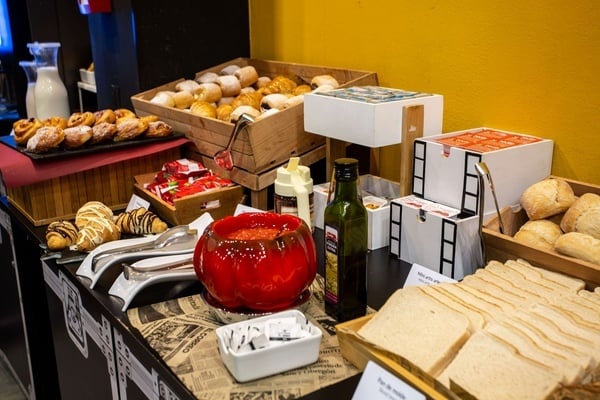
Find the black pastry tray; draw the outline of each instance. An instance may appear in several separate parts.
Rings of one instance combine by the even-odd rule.
[[[10,135],[0,137],[0,143],[10,147],[34,160],[49,160],[60,159],[118,149],[133,147],[153,143],[167,141],[186,136],[182,133],[173,133],[172,135],[163,137],[149,138],[143,137],[125,141],[100,143],[89,145],[85,145],[79,148],[73,149],[68,149],[60,147],[44,153],[36,153],[28,152],[24,146],[17,145],[15,141],[14,136]]]

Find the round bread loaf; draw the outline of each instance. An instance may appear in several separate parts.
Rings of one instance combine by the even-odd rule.
[[[556,215],[565,211],[575,202],[576,197],[570,185],[564,179],[551,177],[538,182],[528,187],[523,193],[520,200],[520,204],[526,212],[530,220],[544,219]]]
[[[592,193],[585,193],[574,202],[564,215],[560,223],[561,228],[565,232],[577,232],[589,234],[597,239],[600,239],[600,195]]]
[[[521,243],[541,248],[545,250],[553,250],[555,242],[563,233],[559,225],[549,220],[541,219],[543,220],[531,220],[522,225],[521,227],[514,236],[515,240]]]

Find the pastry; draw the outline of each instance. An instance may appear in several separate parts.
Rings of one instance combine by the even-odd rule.
[[[155,214],[143,207],[128,211],[126,211],[118,215],[115,223],[122,233],[135,234],[139,235],[148,234],[154,234],[163,232],[168,228],[167,224],[163,221]]]
[[[339,87],[339,83],[338,82],[333,76],[326,74],[324,75],[319,75],[312,78],[311,83],[311,88],[314,89],[324,85],[328,85],[335,89]]]
[[[34,136],[39,128],[43,127],[42,122],[36,118],[30,118],[28,119],[20,119],[13,123],[13,126],[15,141],[18,145],[26,145],[29,139]]]
[[[75,112],[68,118],[67,122],[67,126],[70,127],[82,125],[92,126],[94,124],[95,120],[94,114],[90,112]]]
[[[181,109],[185,109],[189,108],[191,104],[195,101],[195,99],[191,92],[184,90],[183,90],[173,94],[172,98],[174,102],[174,106],[177,108]]]
[[[84,252],[89,252],[93,250],[101,244],[120,239],[121,233],[119,229],[111,219],[101,218],[96,218],[88,221],[83,227],[79,229],[74,247],[76,250]]]
[[[156,94],[149,102],[153,103],[168,107],[173,107],[175,106],[175,102],[173,98],[173,94],[170,93],[165,91],[161,91]]]
[[[243,88],[253,85],[258,79],[258,74],[256,70],[253,66],[249,65],[240,68],[234,71],[233,74],[239,80],[242,87]]]
[[[249,93],[257,92],[256,91],[256,89],[252,86],[248,86],[246,87],[242,87],[240,94]]]
[[[593,193],[585,193],[578,198],[565,213],[560,223],[561,228],[565,232],[577,232],[589,234],[597,239],[600,239],[600,195]]]
[[[576,197],[571,187],[564,179],[551,177],[535,183],[527,188],[522,194],[520,200],[520,204],[526,212],[530,220],[544,219],[561,213],[567,210],[575,201]]]
[[[195,115],[203,117],[216,118],[216,108],[213,104],[203,101],[195,101],[190,107],[190,112]]]
[[[216,111],[216,115],[217,119],[228,122],[230,121],[230,117],[233,110],[233,107],[229,104],[222,104],[217,107]]]
[[[588,234],[577,232],[569,232],[560,236],[555,243],[555,250],[564,255],[587,261],[595,264],[600,265],[600,240]]]
[[[78,231],[74,224],[66,220],[50,222],[46,230],[45,236],[48,248],[53,251],[65,249],[74,244],[77,238],[77,233]]]
[[[114,110],[115,115],[118,121],[120,119],[131,118],[136,118],[136,114],[132,111],[126,108],[119,108]]]
[[[312,91],[312,89],[309,85],[305,84],[301,84],[303,85],[298,85],[293,91],[292,93],[294,96],[303,94],[308,93]]]
[[[95,120],[94,125],[97,125],[106,122],[111,123],[115,123],[117,118],[113,110],[109,109],[103,109],[105,110],[100,110],[95,112],[94,114]]]
[[[265,86],[258,90],[265,95],[276,93],[280,93],[284,94],[293,92],[297,85],[294,81],[284,76],[275,76],[275,78]]]
[[[302,104],[304,100],[304,95],[300,94],[300,95],[293,96],[289,98],[285,101],[283,105],[283,109],[286,109],[293,106],[298,104]]]
[[[36,131],[35,135],[28,140],[26,145],[27,151],[34,153],[44,153],[56,148],[57,148],[64,139],[64,133],[63,129],[56,127],[41,127]]]
[[[85,125],[76,126],[67,128],[63,130],[64,134],[64,140],[60,143],[63,147],[71,149],[77,148],[82,146],[92,138],[93,132],[92,127]]]
[[[214,103],[218,102],[223,97],[221,88],[219,84],[215,83],[201,83],[195,93],[196,100],[203,101],[210,103]]]
[[[163,121],[155,121],[148,124],[148,128],[144,134],[145,137],[165,137],[173,134],[173,129],[170,125]]]
[[[531,220],[522,225],[513,237],[517,241],[529,245],[541,248],[545,250],[553,250],[555,242],[563,233],[559,225],[551,221],[544,219],[540,220]]]
[[[127,118],[123,120],[118,120],[116,125],[117,131],[113,138],[115,142],[130,140],[134,139],[143,134],[148,128],[149,124],[145,121],[138,118]]]
[[[195,79],[198,83],[202,84],[203,83],[215,83],[219,75],[217,73],[213,72],[206,72],[201,75]]]
[[[92,127],[92,138],[90,139],[90,143],[93,144],[99,143],[107,141],[112,141],[114,136],[117,131],[117,126],[113,123],[103,122]]]
[[[149,115],[145,115],[147,116],[140,117],[140,120],[144,121],[148,123],[155,122],[159,120],[158,116],[156,115],[151,114]]]
[[[62,117],[57,116],[53,116],[45,119],[42,122],[44,126],[52,126],[59,127],[63,129],[67,128],[68,124],[66,119]]]
[[[75,220],[75,224],[78,229],[83,228],[90,220],[100,218],[112,220],[114,215],[112,209],[111,209],[103,203],[99,201],[89,201],[80,207],[76,213]]]
[[[177,92],[182,91],[186,91],[190,93],[191,94],[195,93],[195,92],[199,86],[199,83],[193,80],[184,80],[176,84],[175,89]]]
[[[280,93],[274,93],[264,96],[261,100],[261,110],[265,111],[273,108],[278,109],[283,109],[284,105],[288,98],[288,96]]]
[[[240,106],[245,105],[251,106],[257,110],[261,110],[261,102],[263,95],[259,92],[254,92],[250,93],[244,93],[237,96],[231,104],[234,110],[235,109]]]
[[[239,80],[235,76],[231,75],[224,75],[218,77],[216,83],[221,87],[222,96],[236,96],[240,93],[241,89],[241,85]]]

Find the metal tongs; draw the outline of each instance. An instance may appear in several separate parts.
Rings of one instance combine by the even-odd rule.
[[[499,232],[503,234],[504,232],[504,227],[502,219],[492,178],[490,171],[485,162],[480,162],[475,164],[475,169],[479,177],[479,181],[480,198],[478,214],[479,214],[479,234],[481,243],[482,255],[482,261],[486,263],[485,251],[485,247],[483,235],[483,223],[485,204],[485,199],[484,192],[485,194],[484,181],[484,177],[488,180],[488,184],[493,197],[499,225]]]
[[[198,229],[192,229],[187,225],[181,225],[169,229],[161,234],[157,236],[143,238],[129,239],[106,243],[106,245],[102,245],[93,251],[85,258],[77,271],[77,275],[86,277],[92,280],[90,288],[94,288],[101,275],[112,266],[123,262],[170,255],[185,254],[193,253],[198,236]]]
[[[234,165],[232,157],[231,152],[234,142],[238,135],[239,131],[249,124],[254,122],[254,118],[247,114],[243,113],[239,117],[235,125],[227,145],[225,149],[219,151],[215,154],[213,158],[216,164],[221,167],[229,171],[233,169]]]
[[[156,283],[174,281],[197,280],[192,261],[193,259],[193,254],[181,254],[140,260],[132,264],[122,263],[123,271],[117,278],[109,290],[108,294],[120,298],[124,303],[121,311],[125,312],[137,294],[147,287]]]

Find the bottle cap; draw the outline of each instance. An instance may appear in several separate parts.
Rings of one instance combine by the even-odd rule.
[[[341,181],[347,181],[356,180],[358,177],[358,160],[354,158],[339,158],[334,161],[335,179]]]
[[[301,218],[311,227],[310,206],[308,197],[313,191],[313,181],[310,175],[310,167],[299,165],[299,157],[291,157],[286,167],[279,167],[277,170],[277,177],[274,183],[274,190],[277,195],[287,197],[296,197],[297,201],[298,215]]]

